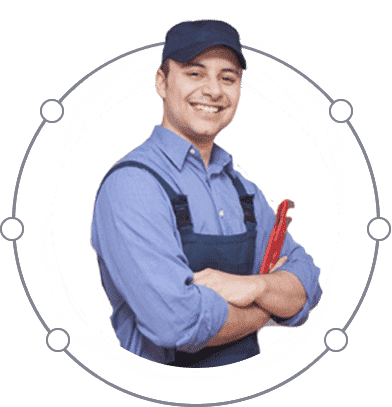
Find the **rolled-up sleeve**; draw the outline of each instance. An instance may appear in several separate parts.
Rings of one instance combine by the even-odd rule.
[[[297,326],[301,325],[307,320],[310,310],[317,305],[320,299],[322,292],[319,282],[320,269],[314,265],[312,257],[306,253],[303,247],[295,242],[290,234],[287,231],[285,240],[282,249],[280,257],[287,256],[287,260],[282,267],[276,269],[279,270],[284,270],[289,272],[296,276],[303,286],[306,293],[307,299],[303,308],[295,316],[288,318],[272,317],[278,324],[288,326]],[[260,258],[264,255],[268,242],[270,234],[274,226],[276,216],[271,208],[268,204],[263,194],[258,190],[257,194],[258,212],[258,226],[260,235],[260,246],[262,250],[262,255]]]
[[[303,324],[307,320],[310,310],[317,305],[322,295],[322,291],[319,282],[320,269],[314,265],[312,257],[306,253],[303,247],[296,243],[294,241],[291,235],[287,232],[284,244],[282,248],[281,256],[287,256],[288,259],[283,266],[280,267],[276,270],[284,270],[289,272],[296,276],[300,281],[305,290],[307,296],[306,303],[299,313],[290,318],[285,319],[273,316],[273,319],[278,323],[282,325],[293,326],[298,326]]]
[[[193,274],[185,257],[170,200],[165,191],[154,177],[145,170],[137,168],[124,168],[111,174],[103,185],[97,198],[94,214],[94,225],[93,244],[99,256],[104,260],[113,283],[134,314],[137,327],[141,334],[158,346],[181,349],[183,351],[193,352],[198,350],[217,334],[226,321],[228,314],[228,304],[221,296],[211,289],[192,284]]]

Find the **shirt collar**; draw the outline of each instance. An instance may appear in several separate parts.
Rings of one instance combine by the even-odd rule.
[[[232,156],[221,147],[214,143],[211,154],[209,168],[209,174],[213,174],[222,172],[224,168],[228,168],[229,170],[233,170],[233,163]]]
[[[181,171],[192,144],[187,141],[175,133],[168,129],[160,125],[156,125],[154,129],[151,138],[154,143],[173,163],[177,168]]]
[[[157,146],[173,163],[179,171],[181,171],[193,145],[189,142],[170,130],[160,125],[156,125],[152,133],[151,139]],[[232,161],[232,156],[223,149],[214,143],[211,155],[209,169],[209,173],[219,173],[228,165],[231,170],[233,166]]]

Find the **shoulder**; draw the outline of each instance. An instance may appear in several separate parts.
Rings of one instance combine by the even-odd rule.
[[[157,204],[161,201],[165,202],[169,199],[162,186],[156,177],[147,169],[130,163],[133,162],[144,165],[163,177],[161,169],[156,163],[159,162],[159,158],[154,150],[147,141],[129,153],[121,159],[107,171],[102,180],[97,195],[96,204],[103,202],[107,205],[118,205],[123,202],[127,202],[130,205],[146,205],[152,202]]]
[[[117,164],[108,172],[101,185],[96,201],[103,200],[114,202],[126,201],[145,205],[153,202],[155,205],[162,201],[170,201],[164,189],[158,179],[150,172],[146,169],[130,165],[128,160],[124,160]],[[155,168],[155,172],[159,175],[159,169]],[[144,164],[150,167],[147,163],[143,163],[140,159],[139,163]]]
[[[137,230],[148,229],[155,230],[160,227],[171,230],[174,229],[176,221],[171,201],[168,195],[162,186],[152,174],[145,170],[135,167],[123,167],[110,174],[101,186],[96,199],[94,209],[94,218],[97,225],[110,225],[118,230],[128,229]]]
[[[112,196],[117,196],[121,197],[130,193],[134,196],[139,194],[148,195],[160,193],[163,197],[165,192],[157,178],[162,177],[164,180],[168,178],[167,169],[168,165],[163,162],[163,157],[150,141],[148,138],[145,142],[133,150],[117,162],[106,174],[101,183],[101,190],[99,194],[103,193]],[[137,165],[146,166],[154,172],[152,173],[147,169]],[[153,176],[155,171],[158,177]],[[134,161],[136,165],[129,163]]]

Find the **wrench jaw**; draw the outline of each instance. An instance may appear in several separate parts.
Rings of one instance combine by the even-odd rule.
[[[276,217],[275,227],[276,226],[281,223],[282,219],[284,219],[288,210],[288,209],[296,207],[293,201],[286,199],[288,200],[285,200],[279,205]]]
[[[284,215],[285,217],[288,210],[295,207],[294,201],[288,200],[284,201],[287,202],[287,208],[284,213]],[[284,233],[286,233],[287,228],[290,223],[291,223],[292,219],[291,217],[286,217],[285,220],[286,227]]]

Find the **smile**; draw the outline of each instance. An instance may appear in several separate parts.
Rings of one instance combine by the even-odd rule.
[[[222,106],[207,105],[199,103],[191,103],[193,102],[190,103],[195,109],[199,110],[203,110],[209,112],[215,113],[219,112],[225,108]]]

